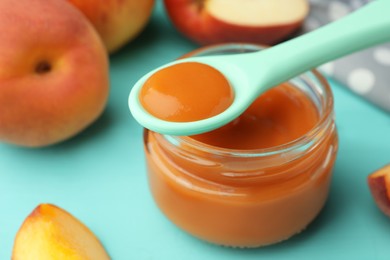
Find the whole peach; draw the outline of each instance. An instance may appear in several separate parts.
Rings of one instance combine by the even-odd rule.
[[[67,0],[70,2],[82,11],[94,26],[101,37],[109,53],[112,53],[120,48],[125,44],[136,37],[140,33],[147,23],[150,17],[154,4],[154,0]]]
[[[99,37],[88,21],[77,9],[65,1],[47,0],[0,0],[0,140],[6,142],[24,146],[36,147],[50,145],[67,139],[77,134],[97,119],[104,109],[107,100],[109,89],[108,64],[107,54]]]

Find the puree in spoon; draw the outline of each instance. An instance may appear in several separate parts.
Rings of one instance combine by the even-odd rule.
[[[233,91],[229,83],[222,73],[210,66],[205,64],[194,62],[189,62],[175,65],[159,70],[146,80],[142,88],[139,96],[141,104],[147,112],[160,119],[173,122],[188,122],[200,120],[218,115],[229,107],[233,101]]]

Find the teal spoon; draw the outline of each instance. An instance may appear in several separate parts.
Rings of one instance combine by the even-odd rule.
[[[175,61],[154,70],[142,77],[134,86],[129,96],[129,107],[132,114],[137,121],[146,128],[163,134],[176,135],[192,135],[214,130],[232,121],[245,111],[252,102],[261,94],[271,88],[319,65],[365,48],[378,44],[390,41],[390,0],[377,0],[341,19],[312,32],[259,52],[241,54],[198,57],[194,57]],[[197,62],[209,65],[219,70],[229,81],[234,91],[234,100],[230,107],[218,115],[202,120],[190,122],[171,122],[158,119],[147,112],[142,106],[139,99],[139,93],[145,81],[154,73],[162,68],[184,62]]]

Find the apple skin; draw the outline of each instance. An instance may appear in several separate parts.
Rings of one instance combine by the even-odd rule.
[[[390,218],[390,200],[389,196],[390,192],[390,179],[389,181],[390,175],[390,164],[369,175],[367,179],[368,185],[375,202],[379,209],[386,215]]]
[[[218,19],[205,12],[200,13],[199,2],[203,1],[187,0],[164,0],[165,8],[172,22],[180,32],[193,41],[201,45],[206,45],[223,43],[236,42],[251,43],[267,45],[272,45],[281,41],[299,29],[303,22],[302,20],[291,23],[271,26],[253,26],[237,25],[225,22]]]
[[[85,259],[108,260],[110,258],[102,245],[95,235],[82,223],[68,212],[52,204],[40,204],[25,220],[16,235],[12,255],[12,260],[49,260],[53,259],[60,260],[73,260]]]
[[[109,92],[108,58],[107,53],[101,40],[95,30],[81,12],[65,1],[29,0],[0,0],[0,31],[1,35],[0,48],[0,140],[4,142],[22,146],[35,147],[45,146],[60,142],[74,136],[95,121],[105,108]]]
[[[135,38],[143,29],[149,20],[154,6],[154,0],[67,0],[83,12],[98,32],[102,39],[109,53],[115,52],[128,42]]]

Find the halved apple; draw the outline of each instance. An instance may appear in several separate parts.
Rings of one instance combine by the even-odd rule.
[[[15,240],[12,257],[13,260],[41,260],[84,259],[103,260],[110,259],[102,245],[92,232],[83,224],[69,213],[51,204],[41,204],[27,217],[17,234]]]
[[[165,0],[165,7],[174,25],[185,35],[194,41],[202,45],[229,42],[244,42],[265,44],[269,45],[274,44],[284,39],[298,29],[308,14],[309,6],[307,0],[254,0],[248,1],[226,0]]]
[[[369,175],[367,181],[373,197],[377,205],[383,213],[390,217],[390,164],[382,168]]]

